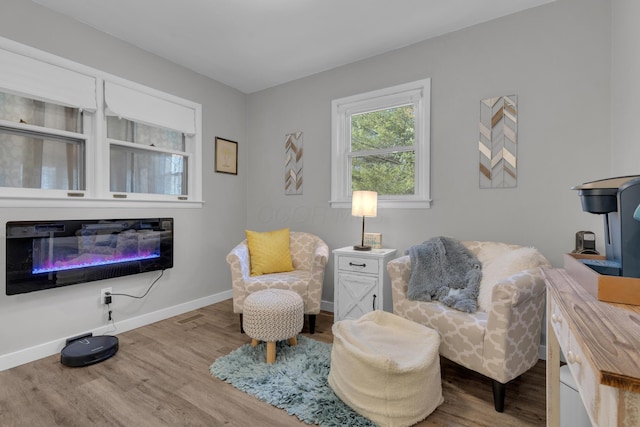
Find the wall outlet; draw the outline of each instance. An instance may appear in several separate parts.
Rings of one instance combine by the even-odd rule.
[[[112,293],[112,288],[110,287],[106,288],[102,288],[100,292],[100,304],[106,304],[106,300],[105,302],[106,297],[106,293]]]

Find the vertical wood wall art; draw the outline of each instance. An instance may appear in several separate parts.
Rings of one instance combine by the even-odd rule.
[[[517,186],[517,95],[511,95],[485,99],[480,102],[479,145],[480,158],[479,169],[480,188],[512,188]]]
[[[303,191],[303,176],[302,172],[303,162],[303,132],[299,131],[294,133],[287,134],[285,138],[285,195],[301,195]]]

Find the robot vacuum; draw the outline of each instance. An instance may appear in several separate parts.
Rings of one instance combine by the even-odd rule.
[[[82,336],[68,339],[66,345],[61,352],[61,363],[66,366],[75,367],[79,367],[91,365],[105,360],[111,357],[117,353],[119,346],[119,341],[117,337],[109,335],[95,336],[89,334]]]

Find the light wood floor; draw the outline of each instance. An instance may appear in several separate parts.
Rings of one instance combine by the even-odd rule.
[[[232,304],[229,300],[118,335],[121,349],[112,359],[87,367],[71,368],[60,365],[58,356],[52,356],[8,370],[0,372],[0,426],[136,426],[305,426],[297,418],[254,398],[211,376],[208,369],[213,360],[250,341],[248,337],[240,333],[238,316],[232,313]],[[438,409],[418,426],[540,426],[545,424],[545,363],[541,361],[530,371],[507,386],[507,396],[504,413],[494,412],[490,380],[442,359],[443,392],[445,401]],[[331,343],[332,314],[323,312],[318,317],[314,339]],[[309,336],[306,324],[303,335]]]

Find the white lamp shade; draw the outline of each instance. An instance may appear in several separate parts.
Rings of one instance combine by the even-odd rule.
[[[377,216],[377,192],[373,191],[354,191],[352,195],[352,216],[362,216],[373,217]]]

